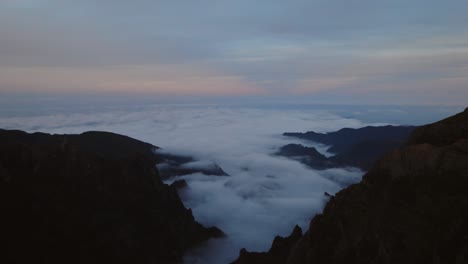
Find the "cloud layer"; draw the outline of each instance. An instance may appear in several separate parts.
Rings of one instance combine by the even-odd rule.
[[[402,117],[415,116],[418,122],[424,122],[428,116],[435,118],[439,115],[448,116],[458,110],[424,108],[418,112],[413,108],[374,107],[349,108],[345,107],[325,108],[292,107],[288,105],[262,106],[222,106],[214,104],[162,104],[125,100],[119,103],[96,103],[92,97],[81,102],[75,98],[66,100],[36,99],[30,103],[0,100],[0,128],[17,129],[55,133],[79,133],[91,130],[110,131],[130,136],[156,145],[171,153],[195,156],[199,161],[189,166],[210,166],[213,162],[219,164],[230,176],[210,176],[195,174],[182,177],[187,180],[189,187],[179,192],[185,205],[192,208],[196,219],[207,226],[216,225],[226,232],[228,238],[211,241],[206,245],[189,253],[186,257],[186,263],[228,263],[236,257],[241,247],[259,251],[267,250],[275,235],[288,235],[297,223],[306,229],[309,219],[321,210],[326,200],[323,192],[334,193],[349,184],[359,180],[363,172],[356,170],[333,169],[322,171],[314,171],[295,161],[272,155],[280,146],[290,143],[298,143],[314,146],[323,151],[325,147],[280,136],[285,131],[314,131],[321,132],[334,131],[344,127],[356,128],[382,120],[402,120]]]

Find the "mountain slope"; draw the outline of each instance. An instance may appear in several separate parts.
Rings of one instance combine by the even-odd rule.
[[[0,257],[1,263],[173,263],[179,261],[185,250],[210,238],[222,235],[221,231],[216,228],[206,229],[194,220],[190,210],[185,208],[174,189],[162,183],[155,165],[158,157],[152,152],[157,147],[124,136],[103,132],[89,132],[78,135],[52,135],[41,133],[28,134],[20,131],[0,130],[0,209],[2,214],[0,229],[2,245],[7,245]]]

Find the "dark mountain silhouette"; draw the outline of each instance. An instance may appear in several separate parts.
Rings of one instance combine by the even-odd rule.
[[[291,145],[284,146],[276,153],[283,156],[292,157],[315,169],[324,169],[338,167],[357,167],[367,171],[379,157],[388,151],[397,148],[404,144],[415,127],[407,126],[383,126],[381,127],[365,127],[357,129],[345,128],[335,132],[325,133],[316,133],[312,131],[304,133],[284,133],[283,135],[312,141],[332,146],[327,151],[337,154],[328,158],[322,155],[317,155],[315,148],[309,147],[304,147],[296,143],[295,151],[284,151],[285,146],[292,150]]]
[[[383,263],[468,263],[468,193],[466,189],[468,185],[468,108],[464,112],[439,122],[416,129],[405,146],[389,152],[376,162],[359,184],[352,185],[331,197],[322,214],[316,215],[310,223],[308,231],[293,245],[285,244],[282,252],[289,252],[288,256],[283,258],[275,258],[277,264],[325,263],[329,264],[342,263],[350,264]],[[234,262],[239,264],[264,263],[275,256],[269,251],[265,253],[250,253],[242,250],[239,259]]]
[[[173,182],[170,186],[175,188],[178,189],[182,189],[187,187],[188,185],[186,181],[182,179],[183,180],[177,180]]]
[[[299,161],[313,168],[318,169],[325,169],[338,166],[339,165],[334,164],[325,156],[319,152],[313,147],[306,147],[300,144],[289,144],[280,148],[275,154],[278,155],[288,157]]]
[[[302,230],[299,226],[295,226],[293,232],[287,237],[276,236],[269,251],[264,253],[254,252],[249,252],[245,249],[241,249],[239,257],[236,261],[230,264],[252,263],[259,264],[284,264],[291,252],[292,247],[303,237]]]
[[[184,156],[172,154],[156,150],[157,158],[157,164],[161,179],[165,180],[174,177],[190,174],[197,173],[201,173],[206,175],[215,176],[229,176],[219,165],[213,162],[204,166],[195,166],[191,164],[198,161],[192,157],[188,156]]]
[[[369,141],[388,140],[396,140],[405,142],[410,134],[414,130],[415,126],[393,126],[389,125],[387,126],[369,126],[357,129],[345,128],[339,130],[335,132],[323,133],[318,133],[311,131],[304,133],[285,133],[282,135],[286,136],[295,137],[320,143],[331,146],[328,151],[335,153],[339,153],[347,150],[357,143]]]
[[[0,130],[0,209],[1,213],[0,238],[3,249],[0,258],[0,263],[174,263],[180,260],[184,251],[213,237],[223,236],[222,232],[215,227],[205,228],[194,220],[190,209],[186,209],[179,198],[175,188],[163,184],[155,165],[159,157],[154,154],[155,146],[124,136],[103,132],[89,132],[78,135],[52,135],[41,133],[28,134],[20,131]]]

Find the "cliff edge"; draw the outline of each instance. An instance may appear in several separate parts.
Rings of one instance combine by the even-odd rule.
[[[41,133],[30,134],[20,131],[0,130],[0,209],[1,213],[0,238],[4,247],[0,259],[1,263],[175,263],[180,261],[184,251],[212,237],[221,236],[222,232],[216,228],[205,228],[194,220],[190,209],[186,209],[179,198],[175,189],[162,183],[156,168],[155,146],[124,136],[103,132],[89,132],[78,135],[52,135]]]

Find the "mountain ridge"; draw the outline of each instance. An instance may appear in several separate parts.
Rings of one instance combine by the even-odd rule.
[[[313,147],[305,147],[299,144],[291,144],[281,147],[276,154],[288,157],[293,157],[311,168],[320,170],[339,167],[357,167],[364,171],[368,170],[377,159],[386,152],[396,148],[405,144],[410,134],[416,127],[410,126],[389,126],[376,127],[370,126],[356,129],[348,128],[344,128],[334,132],[322,133],[318,133],[311,131],[304,133],[284,133],[283,136],[293,137],[328,145],[329,147],[327,151],[335,153],[335,155],[328,157],[321,154]]]

